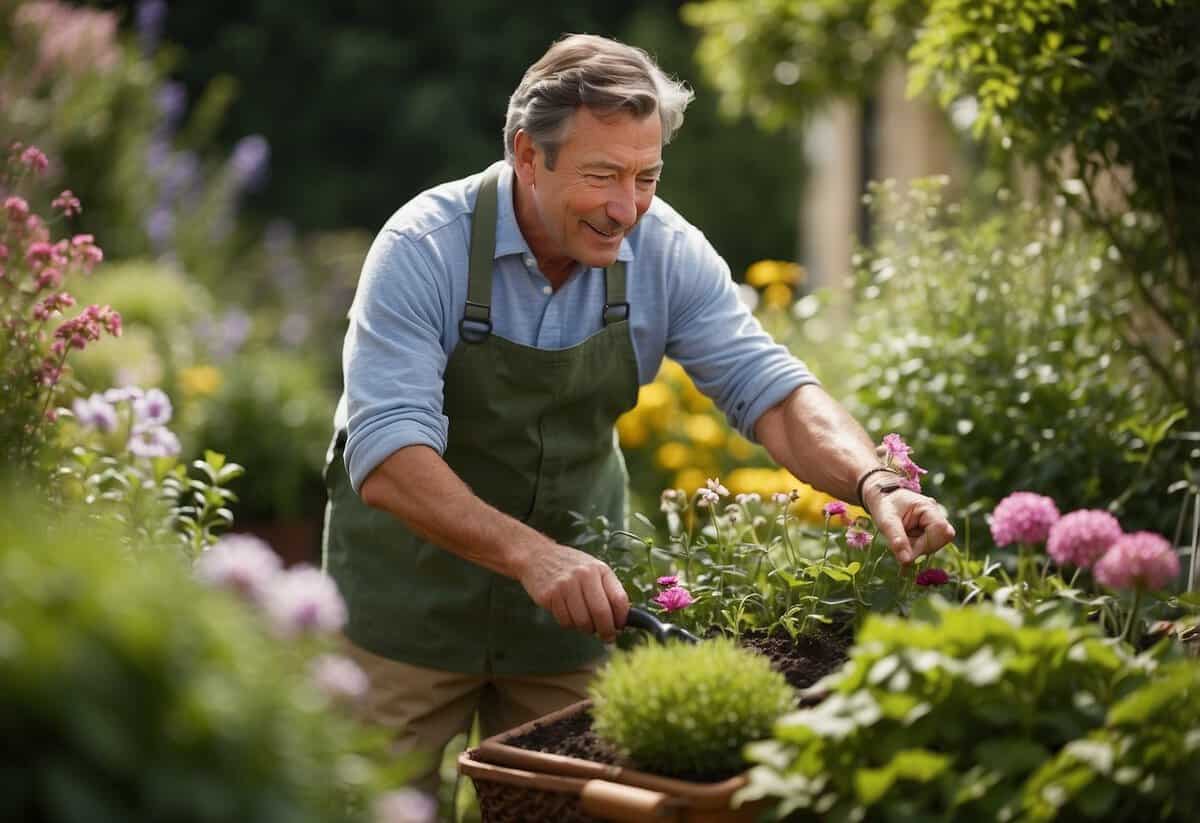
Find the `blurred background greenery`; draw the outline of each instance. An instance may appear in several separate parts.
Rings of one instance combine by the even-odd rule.
[[[190,454],[211,447],[246,465],[237,515],[241,527],[292,534],[289,560],[313,558],[324,501],[320,472],[338,392],[344,320],[366,246],[392,211],[425,187],[473,172],[501,156],[500,130],[508,96],[528,63],[567,30],[605,33],[642,46],[698,91],[685,127],[670,148],[660,193],[706,233],[728,260],[763,323],[807,362],[877,436],[900,430],[930,473],[928,486],[961,518],[975,517],[1017,487],[1052,495],[1068,506],[1114,507],[1131,526],[1169,530],[1180,501],[1165,494],[1195,447],[1182,433],[1200,428],[1200,255],[1191,226],[1196,216],[1197,12],[1191,3],[1065,4],[1047,0],[889,0],[565,2],[546,7],[454,0],[413,10],[391,2],[65,2],[0,0],[0,137],[37,143],[63,162],[50,172],[85,202],[76,229],[96,234],[110,261],[81,290],[81,299],[110,302],[127,317],[127,335],[85,351],[77,372],[92,390],[129,382],[162,386],[175,401],[179,433]],[[637,508],[651,511],[662,487],[693,488],[719,473],[734,491],[782,491],[801,485],[738,435],[670,363],[619,428],[629,456]],[[951,177],[908,196],[906,180],[858,204],[900,145],[916,143]],[[852,219],[822,230],[805,221],[833,209],[821,188],[840,156],[857,162],[844,183]],[[900,133],[883,89],[893,76],[911,84],[927,130]],[[858,240],[858,254],[832,266],[814,262],[830,235]],[[830,131],[837,105],[855,113],[852,130]],[[825,498],[806,490],[797,507],[816,514]]]

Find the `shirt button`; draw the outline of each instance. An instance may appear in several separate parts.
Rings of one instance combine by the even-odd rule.
[[[548,295],[552,294],[553,290],[550,285],[545,285],[542,289],[543,294]]]
[[[535,266],[536,262],[534,257],[528,255],[523,258],[524,265],[528,268],[533,269]]]

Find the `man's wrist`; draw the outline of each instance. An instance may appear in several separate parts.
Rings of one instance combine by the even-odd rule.
[[[902,478],[903,474],[895,468],[888,466],[877,466],[867,470],[860,475],[856,485],[856,493],[859,505],[868,513],[872,515],[867,498],[870,492],[878,492],[880,498],[902,487],[896,478]]]

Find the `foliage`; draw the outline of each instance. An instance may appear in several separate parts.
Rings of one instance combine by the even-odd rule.
[[[1070,743],[1034,773],[1025,787],[1021,818],[1032,822],[1066,818],[1114,821],[1145,821],[1151,809],[1160,810],[1158,820],[1187,820],[1200,803],[1200,788],[1194,780],[1200,766],[1200,666],[1191,660],[1162,666],[1151,681],[1110,708],[1104,727],[1090,733],[1086,738]]]
[[[764,128],[773,129],[802,122],[836,96],[862,98],[872,95],[884,65],[906,49],[927,4],[910,0],[812,0],[805,2],[782,0],[748,3],[733,0],[706,0],[686,4],[681,11],[685,22],[703,32],[696,56],[709,81],[720,91],[722,111],[731,116],[749,115]]]
[[[1104,725],[1108,709],[1149,681],[1158,665],[1151,657],[1136,657],[1102,639],[1093,627],[1075,625],[1069,617],[1053,615],[1025,623],[1016,612],[992,606],[957,607],[932,599],[917,620],[872,616],[863,627],[847,666],[818,685],[832,692],[820,705],[795,712],[777,723],[774,740],[750,746],[749,754],[756,766],[744,797],[778,797],[780,817],[799,809],[828,821],[863,819],[909,819],[934,816],[950,819],[1015,819],[1021,808],[1028,779],[1048,760]],[[1160,743],[1152,727],[1134,733]]]
[[[768,658],[720,638],[696,644],[645,645],[615,656],[598,675],[589,691],[593,701],[593,730],[640,766],[665,775],[718,776],[738,770],[744,764],[740,750],[745,743],[769,736],[773,722],[795,705],[795,694],[782,675],[772,669]]]
[[[905,193],[889,182],[872,188],[871,207],[884,226],[872,247],[856,256],[856,284],[848,307],[827,300],[810,321],[792,324],[790,348],[812,359],[819,374],[844,374],[847,407],[871,431],[903,431],[935,469],[929,476],[935,495],[960,517],[977,517],[968,527],[983,547],[977,515],[1014,489],[1033,489],[1052,497],[1065,509],[1112,507],[1131,528],[1161,528],[1174,511],[1164,491],[1176,474],[1169,452],[1158,448],[1180,417],[1151,378],[1147,362],[1115,333],[1104,316],[1132,310],[1129,302],[1103,285],[1115,257],[1110,245],[1078,227],[1062,209],[1010,204],[1007,192],[998,193],[998,210],[980,215],[971,208],[942,202],[943,180],[920,181]],[[823,323],[843,329],[840,358],[809,334]]]
[[[1200,239],[1188,229],[1200,219],[1200,200],[1195,183],[1200,176],[1195,136],[1200,114],[1200,57],[1193,46],[1200,27],[1200,10],[1194,3],[1162,0],[1110,3],[1040,0],[1036,2],[935,0],[912,52],[911,88],[934,87],[945,105],[971,95],[978,101],[980,115],[975,127],[1025,157],[1044,164],[1076,213],[1103,233],[1120,256],[1107,288],[1125,291],[1141,311],[1106,312],[1128,343],[1142,354],[1173,401],[1185,406],[1193,420],[1200,414]],[[1013,18],[1016,25],[996,26],[996,20]]]
[[[186,821],[364,821],[370,794],[405,777],[406,762],[380,767],[391,758],[383,741],[368,734],[334,708],[310,680],[308,654],[264,630],[267,624],[226,594],[199,587],[176,556],[138,551],[131,557],[104,522],[18,496],[0,502],[5,531],[0,541],[0,625],[4,626],[0,665],[0,726],[7,741],[0,814],[5,820]]]

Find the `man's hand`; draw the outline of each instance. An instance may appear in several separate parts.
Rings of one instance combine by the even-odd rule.
[[[555,545],[527,553],[528,562],[519,571],[517,578],[535,602],[552,613],[561,626],[599,635],[604,642],[613,642],[618,630],[624,626],[630,603],[621,583],[606,564],[586,553],[563,545]]]
[[[879,530],[887,540],[892,552],[900,563],[906,565],[912,563],[919,555],[935,553],[954,538],[955,530],[945,517],[940,506],[931,498],[906,489],[899,489],[886,494],[880,492],[879,484],[874,484],[863,492],[868,507]]]

